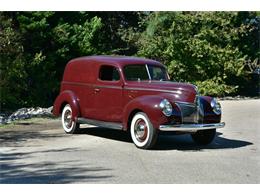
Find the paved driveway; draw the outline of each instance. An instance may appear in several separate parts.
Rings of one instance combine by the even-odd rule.
[[[168,135],[161,135],[155,150],[140,150],[135,147],[126,133],[119,131],[85,126],[80,134],[74,135],[68,135],[63,132],[59,120],[43,119],[35,119],[18,123],[20,124],[0,127],[0,183],[260,183],[260,177],[260,110],[260,100],[243,100],[239,101],[221,101],[223,109],[223,119],[226,123],[226,127],[218,130],[216,139],[210,146],[200,147],[193,143],[189,135],[176,136]]]

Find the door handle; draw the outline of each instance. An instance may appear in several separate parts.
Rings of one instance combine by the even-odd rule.
[[[101,92],[100,91],[100,89],[98,88],[96,88],[94,89],[95,93]]]

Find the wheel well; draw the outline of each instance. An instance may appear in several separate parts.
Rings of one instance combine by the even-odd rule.
[[[63,102],[60,107],[59,113],[61,114],[63,109],[68,103],[69,102]]]
[[[132,119],[136,113],[140,112],[144,112],[142,110],[138,109],[134,109],[130,114],[128,117],[127,126],[127,131],[131,130],[130,129]]]

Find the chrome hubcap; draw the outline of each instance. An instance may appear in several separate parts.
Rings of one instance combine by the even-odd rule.
[[[134,129],[135,136],[138,141],[142,142],[146,139],[148,130],[147,127],[146,122],[142,119],[138,119],[135,124]]]
[[[70,110],[66,110],[66,111],[64,115],[64,123],[65,125],[68,129],[71,128],[72,124],[72,112]]]

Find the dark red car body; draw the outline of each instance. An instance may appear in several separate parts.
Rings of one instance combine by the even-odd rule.
[[[214,113],[211,104],[212,98],[205,96],[199,96],[196,86],[191,84],[167,81],[126,81],[123,70],[124,66],[138,64],[152,64],[157,66],[164,67],[161,63],[151,60],[133,57],[91,56],[93,57],[82,57],[71,60],[67,65],[65,69],[63,78],[60,89],[60,93],[54,104],[53,114],[57,116],[61,114],[63,108],[66,104],[70,104],[72,108],[72,117],[76,122],[80,119],[88,119],[101,122],[113,124],[115,128],[125,130],[129,129],[130,122],[135,113],[141,111],[146,113],[154,127],[159,130],[161,125],[178,125],[186,123],[188,124],[193,122],[203,124],[219,123],[221,119],[221,114]],[[104,81],[99,78],[100,68],[103,65],[114,66],[118,71],[121,78],[117,81]],[[168,117],[163,114],[159,106],[160,102],[164,99],[169,100],[173,108],[173,114]],[[197,111],[190,115],[184,116],[185,109],[193,104]]]

